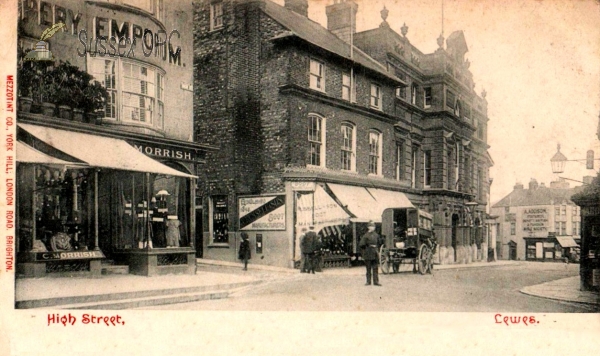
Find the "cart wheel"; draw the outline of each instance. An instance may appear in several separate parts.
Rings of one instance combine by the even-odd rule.
[[[389,272],[389,262],[387,254],[384,247],[385,246],[381,246],[379,252],[379,259],[381,272],[384,274],[388,274]]]
[[[419,253],[417,261],[418,265],[418,269],[419,273],[423,275],[429,271],[430,274],[431,272],[431,251],[429,247],[425,244],[422,244],[419,250]]]

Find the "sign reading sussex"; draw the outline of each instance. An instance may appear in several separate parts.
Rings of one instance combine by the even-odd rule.
[[[285,201],[285,195],[272,195],[274,196],[244,197],[238,199],[240,230],[286,230]]]
[[[528,209],[523,209],[522,220],[523,231],[534,233],[542,233],[546,234],[548,230],[548,212],[546,208],[532,208]]]

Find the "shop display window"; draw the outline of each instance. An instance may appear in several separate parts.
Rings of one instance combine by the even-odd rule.
[[[227,196],[224,195],[212,196],[212,225],[213,243],[228,243],[228,232],[229,222],[228,207]]]
[[[19,184],[21,184],[19,204],[19,221],[20,251],[34,251],[32,252],[86,250],[93,248],[93,238],[90,228],[93,224],[93,189],[88,179],[90,171],[86,169],[70,169],[40,166],[26,166],[19,169]]]
[[[116,171],[107,171],[99,173],[99,212],[100,244],[103,251],[107,252],[128,249],[161,248],[170,248],[186,246],[190,246],[188,226],[189,189],[185,178],[143,173]]]

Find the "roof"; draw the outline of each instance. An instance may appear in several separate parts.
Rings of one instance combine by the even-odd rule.
[[[273,39],[278,39],[286,37],[294,36],[337,55],[350,60],[351,46],[318,23],[313,21],[306,17],[290,10],[269,0],[265,0],[264,12],[291,32],[283,36],[277,36]],[[404,82],[394,75],[388,72],[386,67],[359,49],[354,46],[352,60],[356,63],[362,66],[378,73],[394,81],[405,84]]]
[[[516,189],[491,207],[491,208],[514,206],[525,206],[548,205],[555,203],[561,203],[565,201],[568,203],[573,204],[570,197],[584,188],[580,187],[576,187],[567,189],[562,189],[543,187],[539,187],[535,189]]]

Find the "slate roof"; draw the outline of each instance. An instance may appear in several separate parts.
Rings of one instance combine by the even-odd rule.
[[[577,187],[566,189],[562,189],[543,187],[539,187],[536,189],[515,189],[508,195],[492,206],[491,208],[513,206],[530,206],[543,205],[560,204],[564,201],[569,204],[574,204],[570,199],[572,195],[582,190],[582,187]]]
[[[297,37],[312,44],[344,58],[350,59],[350,45],[322,26],[318,23],[304,16],[290,10],[269,0],[265,0],[263,11],[265,13],[291,32],[278,38],[293,36]],[[355,46],[353,50],[353,61],[362,66],[378,73],[390,79],[399,83],[405,84],[402,80],[387,71],[387,68],[359,49]]]

